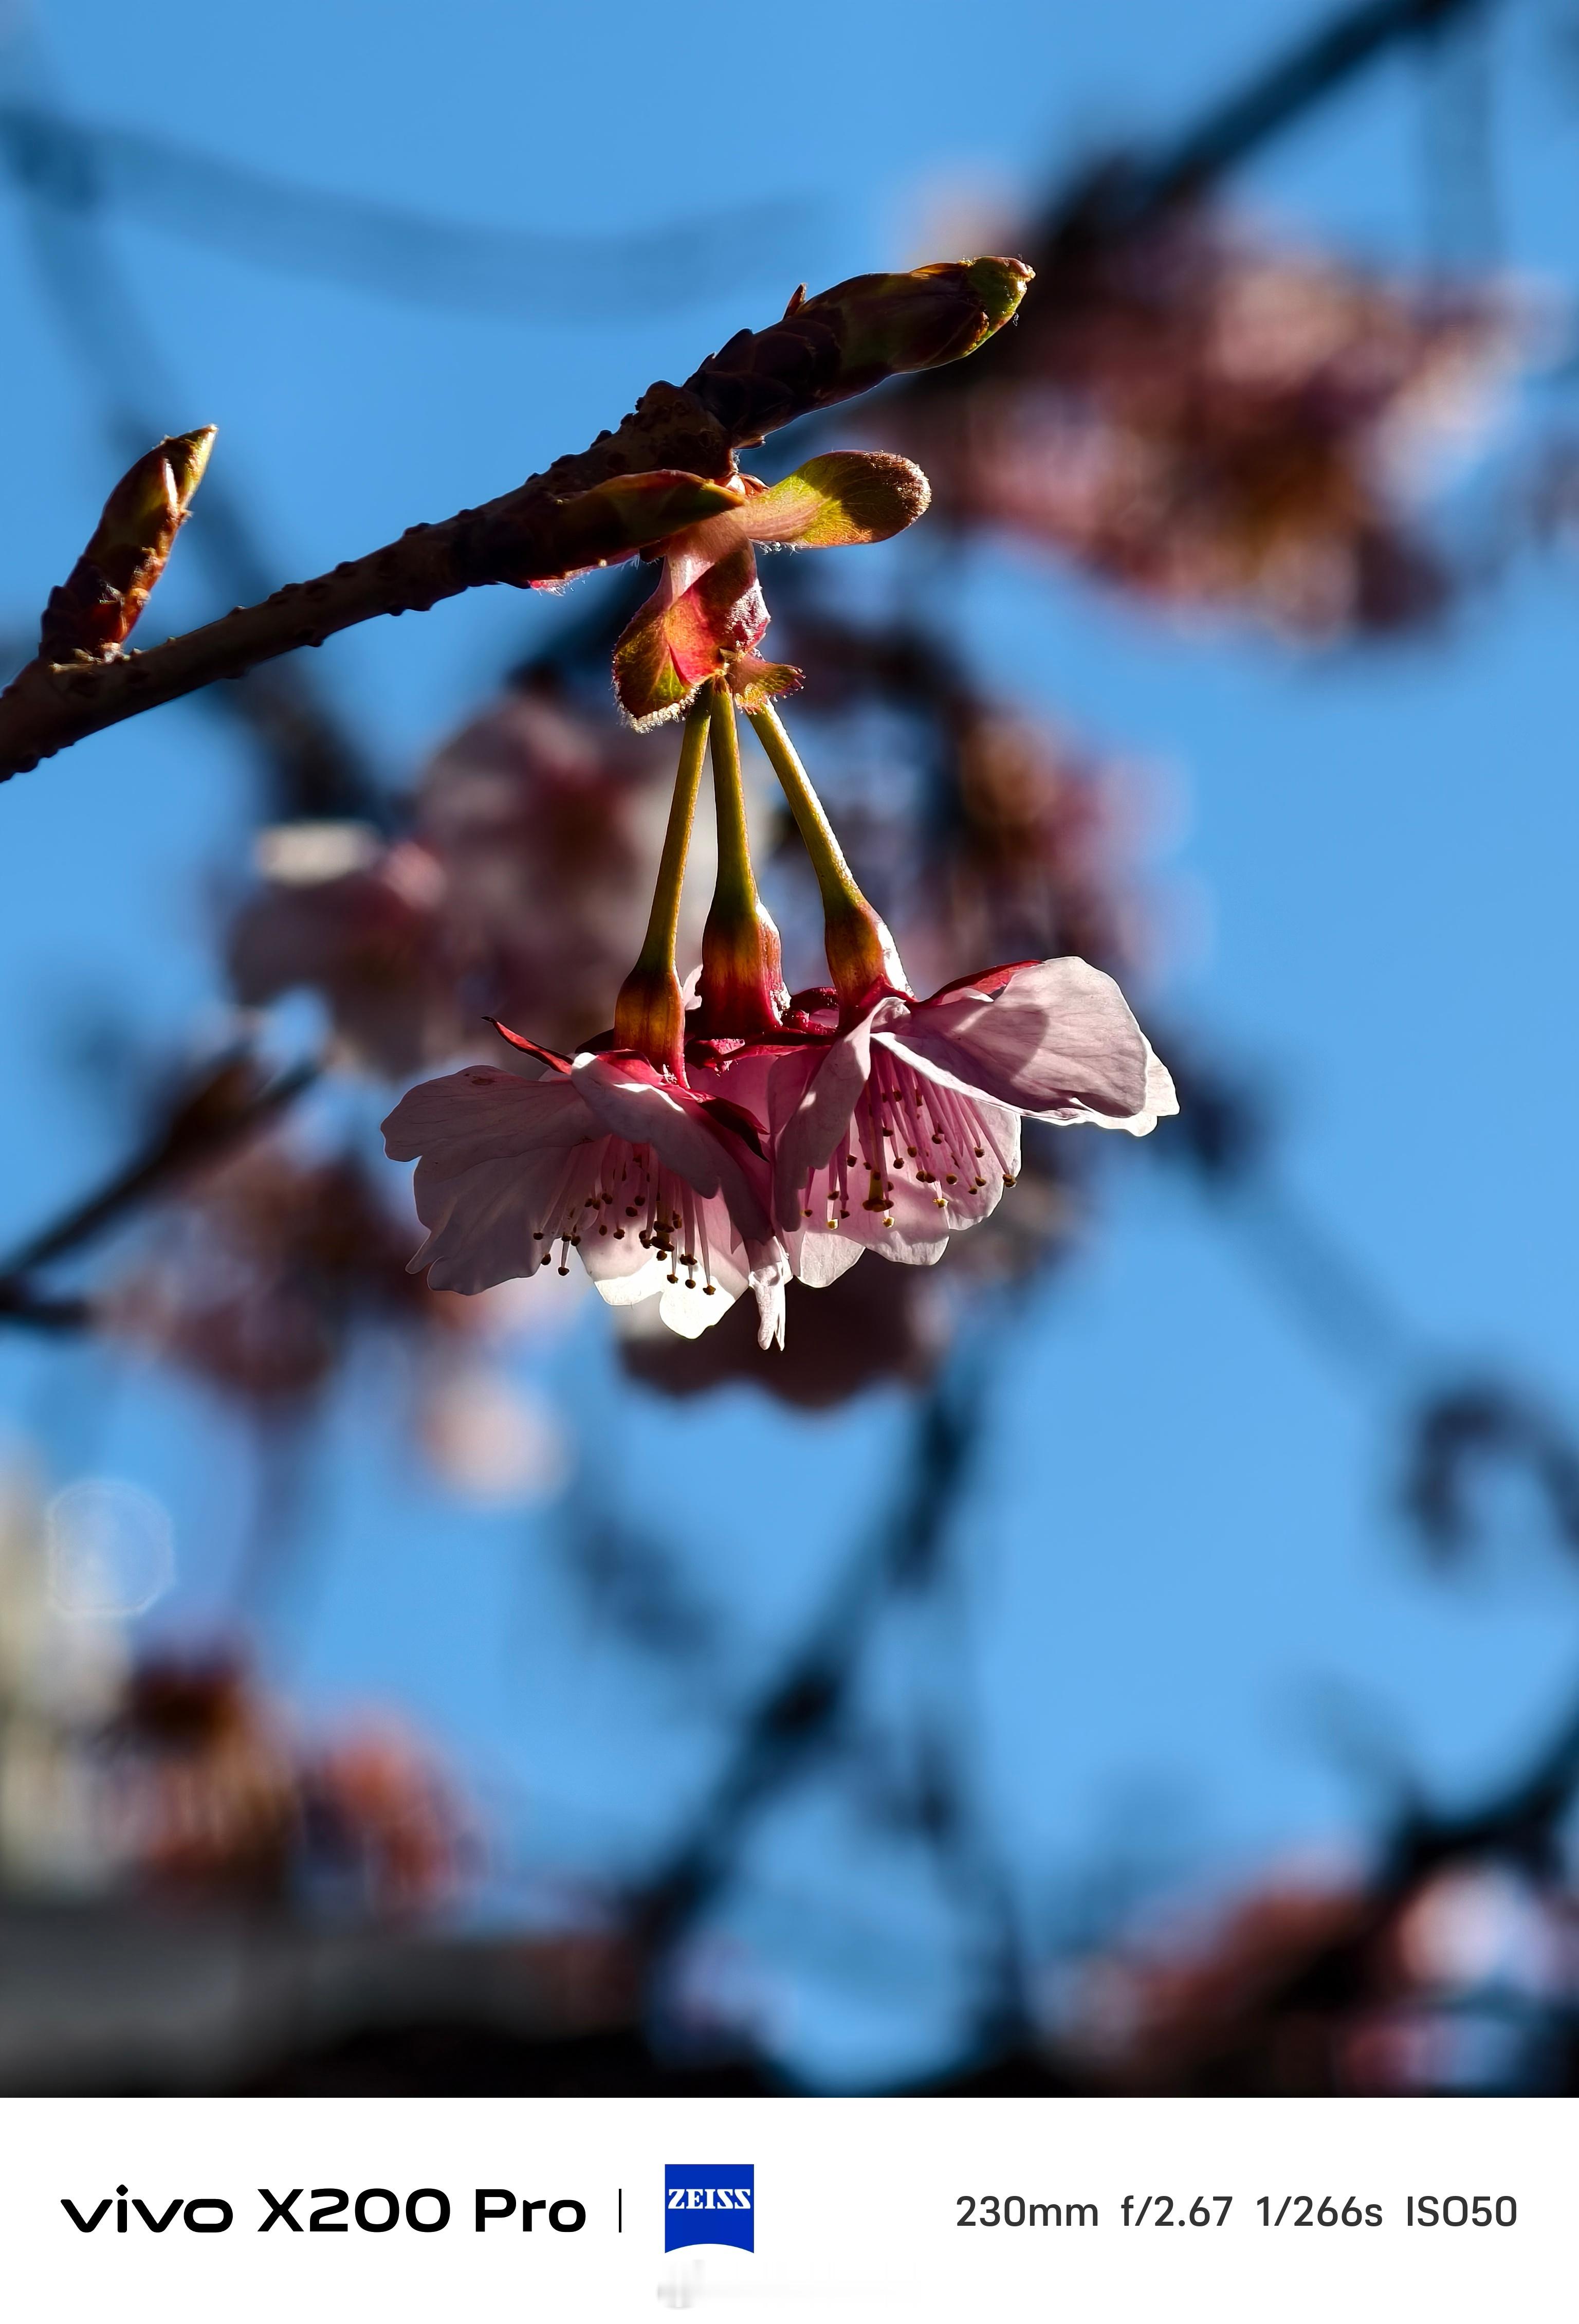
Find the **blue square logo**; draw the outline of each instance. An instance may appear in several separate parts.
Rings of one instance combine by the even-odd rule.
[[[754,2250],[755,2191],[753,2165],[666,2165],[665,2218],[665,2251],[702,2244],[727,2245],[748,2251]]]

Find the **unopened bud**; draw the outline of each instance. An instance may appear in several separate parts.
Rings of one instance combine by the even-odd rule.
[[[965,268],[968,281],[981,304],[986,321],[978,337],[959,352],[968,354],[1014,316],[1029,282],[1034,279],[1034,271],[1023,260],[985,256],[969,263]]]
[[[857,276],[792,308],[778,322],[757,333],[740,332],[687,381],[686,387],[739,445],[755,439],[793,418],[862,392],[895,374],[930,368],[967,356],[1004,325],[1016,309],[1033,270],[1018,259],[991,257],[930,265],[911,272]]]
[[[111,658],[129,636],[161,573],[207,465],[216,430],[210,426],[166,439],[134,463],[111,493],[94,534],[67,583],[51,593],[41,624],[41,658],[47,661]]]
[[[758,896],[751,858],[734,706],[728,687],[715,684],[712,699],[711,737],[718,836],[718,864],[714,896],[703,930],[696,1032],[705,1038],[755,1038],[776,1033],[788,999],[782,974],[779,932]]]
[[[837,303],[842,318],[844,366],[866,385],[889,374],[933,368],[969,355],[1014,315],[1033,271],[1020,260],[987,257],[970,262],[932,264],[904,274],[862,277],[822,297]]]
[[[684,1082],[684,1058],[686,1021],[684,997],[678,977],[670,965],[638,964],[626,979],[618,997],[614,1020],[615,1043],[619,1048],[635,1051],[679,1081]]]
[[[709,1038],[768,1037],[777,1032],[789,998],[783,976],[779,932],[770,914],[756,897],[727,893],[716,897],[705,924],[702,943],[702,974],[699,986],[700,1007],[693,1028],[697,1036]]]
[[[906,990],[904,973],[887,927],[875,909],[858,894],[825,905],[824,945],[833,985],[843,1009],[859,1010],[884,991]]]

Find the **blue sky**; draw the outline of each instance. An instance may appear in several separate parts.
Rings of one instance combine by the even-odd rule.
[[[1106,8],[805,4],[784,37],[721,7],[583,9],[280,0],[267,12],[41,0],[35,36],[59,101],[87,118],[159,128],[264,171],[472,221],[568,233],[629,230],[773,197],[805,208],[778,270],[743,252],[739,281],[670,314],[541,326],[423,310],[256,268],[129,224],[113,238],[179,390],[168,426],[220,423],[216,462],[248,497],[283,579],[496,493],[615,420],[650,378],[677,376],[794,283],[912,259],[939,187],[1027,198],[1106,134],[1165,129],[1309,16],[1308,0],[1112,0]],[[1200,1023],[1267,1096],[1287,1180],[1419,1326],[1429,1368],[1496,1360],[1570,1407],[1579,1396],[1574,1292],[1574,991],[1573,567],[1531,559],[1464,612],[1446,642],[1363,656],[1300,657],[1245,635],[1183,636],[1026,558],[977,552],[956,580],[957,615],[982,667],[1102,745],[1165,768],[1185,807],[1157,878],[1191,897],[1198,927],[1156,996],[1170,1019]],[[1414,1379],[1351,1379],[1305,1335],[1234,1230],[1185,1183],[1126,1150],[1104,1179],[1101,1231],[1005,1348],[993,1452],[967,1532],[969,1640],[987,1797],[1029,1913],[1046,1915],[1130,1825],[1201,1879],[1363,1831],[1366,1802],[1321,1736],[1323,1689],[1347,1688],[1446,1794],[1491,1780],[1556,1717],[1579,1662],[1579,1586],[1515,1509],[1511,1548],[1461,1580],[1429,1580],[1391,1512],[1392,1424]],[[794,1423],[732,1391],[699,1409],[610,1397],[607,1348],[587,1329],[542,1362],[592,1459],[666,1538],[733,1640],[723,1694],[654,1672],[592,1633],[555,1552],[554,1517],[462,1516],[415,1476],[379,1416],[387,1382],[361,1379],[332,1419],[315,1553],[272,1637],[276,1675],[303,1701],[399,1700],[447,1740],[526,1864],[599,1871],[638,1864],[711,1764],[726,1721],[873,1504],[904,1440],[895,1398]],[[10,1117],[0,1229],[18,1233],[115,1160],[127,1134],[114,1093],[95,1098],[66,1054],[74,1021],[107,1006],[136,1043],[177,1049],[216,1021],[212,896],[247,860],[249,776],[225,733],[186,705],[102,736],[6,789],[0,1044]],[[942,1925],[918,1880],[865,1866],[858,1839],[812,1794],[765,1831],[729,1938],[785,2057],[809,2077],[860,2081],[943,2054],[958,2002]],[[18,1425],[48,1428],[59,1468],[114,1467],[164,1492],[176,1514],[185,1621],[222,1594],[241,1456],[196,1402],[87,1353],[0,1346],[0,1389]],[[13,200],[0,210],[0,299],[8,313],[0,629],[23,629],[78,551],[112,475],[83,381],[52,335]],[[1419,73],[1398,63],[1299,132],[1237,184],[1251,208],[1362,255],[1414,264],[1429,244]],[[500,590],[334,641],[319,671],[400,781],[485,693],[545,610]],[[1551,68],[1550,14],[1509,6],[1494,91],[1500,232],[1516,269],[1561,284],[1575,275],[1579,102]],[[171,573],[167,621],[208,610],[194,576]]]

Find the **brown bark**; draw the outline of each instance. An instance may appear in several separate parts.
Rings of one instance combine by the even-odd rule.
[[[502,583],[521,586],[629,554],[638,546],[616,506],[592,490],[609,480],[659,469],[720,480],[732,474],[736,449],[791,421],[903,372],[933,366],[969,352],[1012,315],[1030,272],[1017,261],[982,260],[898,274],[858,277],[804,301],[761,333],[740,332],[679,387],[658,382],[615,430],[484,506],[408,530],[397,541],[141,653],[30,663],[0,697],[0,781],[23,770],[94,732],[378,615],[419,611],[471,587]]]

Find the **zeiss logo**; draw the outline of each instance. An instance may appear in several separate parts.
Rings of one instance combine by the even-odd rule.
[[[754,2251],[754,2165],[669,2165],[666,2167],[665,2251],[699,2244],[726,2245]]]

